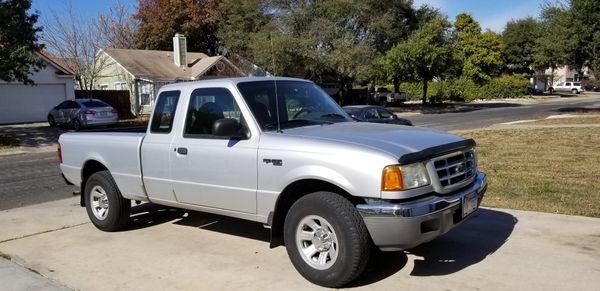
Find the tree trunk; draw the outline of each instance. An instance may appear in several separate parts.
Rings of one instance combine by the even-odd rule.
[[[427,104],[427,95],[428,85],[428,81],[429,80],[425,79],[423,81],[423,90],[422,103],[423,105]]]
[[[394,91],[392,92],[396,93],[399,93],[400,91],[400,81],[398,77],[394,77],[393,80],[393,85]]]

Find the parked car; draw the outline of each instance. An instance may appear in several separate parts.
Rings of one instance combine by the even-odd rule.
[[[272,77],[218,79],[170,84],[160,88],[146,132],[74,132],[62,134],[59,139],[59,164],[65,180],[81,188],[81,202],[94,226],[103,231],[116,231],[126,226],[130,220],[132,200],[230,216],[263,224],[271,230],[271,248],[284,244],[292,264],[309,281],[327,287],[340,287],[351,282],[364,271],[374,245],[383,251],[398,251],[411,248],[439,237],[470,218],[477,210],[487,189],[486,175],[478,171],[475,141],[452,134],[430,129],[353,121],[325,92],[312,82],[299,79]]]
[[[584,91],[584,87],[583,89],[581,82],[560,82],[554,86],[549,88],[549,92],[552,94],[555,92],[570,92],[574,94],[578,94]]]
[[[540,89],[530,85],[529,87],[528,85],[528,92],[532,95],[541,95],[543,94],[543,90]]]
[[[50,126],[65,125],[70,126],[77,130],[85,127],[105,125],[113,125],[117,123],[119,118],[118,115],[117,110],[101,100],[95,99],[77,99],[73,100],[67,100],[54,107],[49,113],[47,119]]]
[[[592,84],[588,84],[584,86],[584,90],[590,92],[599,92],[600,90],[600,88],[597,86]]]
[[[411,121],[407,119],[397,117],[397,116],[385,108],[381,106],[371,105],[355,105],[351,106],[347,106],[343,107],[344,111],[354,118],[358,121],[366,122],[381,123],[395,124],[412,126],[413,125]]]

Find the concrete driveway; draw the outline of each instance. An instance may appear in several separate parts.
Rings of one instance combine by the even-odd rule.
[[[78,206],[78,197],[0,212],[0,252],[14,261],[68,288],[90,290],[303,290],[323,289],[304,280],[293,268],[283,247],[268,249],[268,231],[259,224],[213,215],[145,204],[135,207],[133,222],[127,230],[113,233],[100,232],[90,224],[84,209]],[[600,219],[500,209],[481,209],[473,218],[441,238],[407,252],[377,253],[364,275],[350,287],[369,290],[598,290],[600,283]]]

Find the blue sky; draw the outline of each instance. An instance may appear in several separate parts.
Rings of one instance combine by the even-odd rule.
[[[537,17],[539,13],[541,5],[548,0],[503,0],[499,1],[481,0],[414,0],[415,6],[419,6],[425,4],[438,8],[452,20],[458,14],[462,12],[468,12],[480,23],[483,29],[490,29],[497,32],[501,32],[508,21],[512,19],[518,19],[530,16]],[[49,15],[51,10],[59,12],[65,10],[68,2],[72,3],[74,10],[79,12],[84,17],[93,17],[99,12],[107,11],[111,4],[117,1],[116,0],[33,0],[32,6],[42,14],[41,16]],[[123,3],[137,4],[137,0],[119,0]]]
[[[415,0],[414,2],[417,7],[424,4],[438,8],[453,21],[456,15],[462,12],[469,12],[480,24],[483,29],[490,29],[497,32],[502,32],[507,22],[513,19],[519,19],[531,16],[535,18],[539,15],[540,7],[545,3],[554,1],[540,0],[503,0],[499,1],[483,0]]]

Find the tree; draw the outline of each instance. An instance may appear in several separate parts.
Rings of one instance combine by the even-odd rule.
[[[0,0],[0,79],[9,82],[17,81],[26,84],[33,84],[33,81],[29,78],[29,74],[33,71],[37,71],[43,67],[43,62],[35,53],[43,49],[43,45],[38,43],[38,34],[43,29],[35,26],[38,18],[38,13],[28,14],[27,12],[31,6],[31,0]]]
[[[529,75],[533,74],[534,52],[537,40],[541,37],[541,25],[538,21],[531,17],[517,20],[512,20],[508,22],[505,29],[502,34],[502,39],[505,45],[504,53],[504,58],[509,72],[516,73],[523,73]]]
[[[441,77],[450,70],[456,62],[455,47],[453,36],[450,31],[451,25],[446,18],[437,18],[428,22],[416,31],[405,41],[399,43],[393,47],[386,53],[386,57],[397,72],[413,80],[422,82],[423,86],[423,93],[422,100],[423,104],[427,104],[427,98],[428,82],[437,77]]]
[[[570,7],[568,15],[571,30],[570,37],[569,49],[567,53],[567,61],[569,65],[581,71],[585,65],[591,68],[597,78],[600,77],[600,11],[597,0],[570,0]]]
[[[164,50],[172,50],[173,46],[172,39],[177,32],[186,35],[188,51],[197,52],[203,52],[213,56],[217,51],[218,43],[215,34],[219,17],[218,6],[219,0],[205,0],[201,1],[189,0],[140,0],[138,3],[138,9],[133,17],[140,22],[139,27],[134,39],[135,47],[141,49]]]
[[[222,49],[227,50],[246,58],[250,57],[249,46],[252,37],[267,25],[271,19],[269,14],[265,13],[263,0],[249,0],[245,1],[231,0],[223,0],[219,5],[219,20],[217,24],[217,36]]]
[[[567,63],[566,56],[568,49],[569,40],[566,38],[571,34],[571,30],[568,24],[567,11],[564,7],[552,6],[547,6],[542,9],[540,17],[540,37],[536,40],[533,52],[534,67],[538,70],[542,70],[551,69],[551,73],[550,86],[552,86],[554,81],[554,70],[560,66]]]
[[[132,18],[130,11],[133,7],[131,4],[126,4],[119,2],[115,2],[109,9],[108,13],[99,13],[98,16],[97,21],[95,21],[95,30],[100,34],[99,37],[103,42],[102,47],[108,48],[127,49],[132,49],[134,46],[134,39],[139,22]]]
[[[454,24],[456,36],[462,54],[463,64],[463,68],[462,75],[475,81],[481,83],[490,80],[491,76],[498,75],[503,65],[502,56],[504,45],[499,35],[489,30],[481,34],[481,29],[479,23],[473,19],[471,15],[466,13],[462,13],[457,16]]]
[[[64,12],[51,11],[51,15],[45,19],[43,23],[45,30],[42,39],[51,52],[53,54],[66,63],[76,74],[76,80],[79,88],[85,91],[88,98],[92,98],[91,92],[94,88],[96,80],[101,76],[101,72],[110,64],[107,58],[95,58],[98,52],[109,40],[103,39],[102,34],[98,32],[94,19],[85,18],[74,12],[73,8],[69,5]]]

